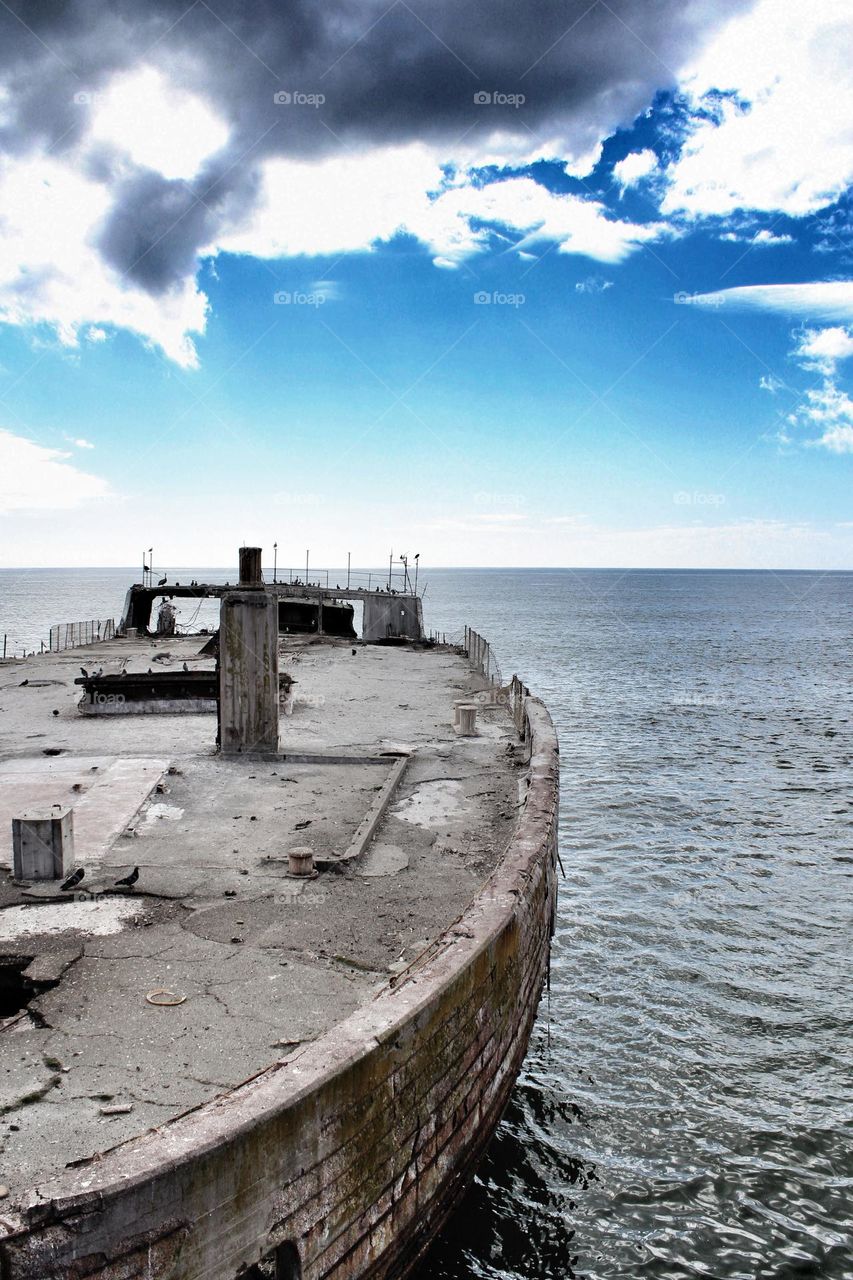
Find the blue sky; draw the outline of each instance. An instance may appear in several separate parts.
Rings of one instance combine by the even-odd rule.
[[[332,563],[380,563],[390,547],[418,549],[425,564],[850,568],[853,562],[851,358],[853,226],[849,19],[834,1],[807,15],[791,2],[760,0],[725,21],[705,18],[665,62],[606,4],[577,54],[585,9],[560,46],[568,86],[574,57],[591,56],[618,21],[626,66],[608,64],[614,93],[563,103],[560,77],[547,81],[548,109],[535,114],[535,77],[468,81],[439,29],[425,33],[426,80],[447,60],[461,78],[465,109],[437,133],[418,112],[392,138],[386,118],[366,120],[355,142],[322,117],[320,76],[296,83],[276,67],[289,102],[271,102],[268,132],[324,128],[333,141],[318,154],[288,144],[263,155],[224,214],[217,208],[191,245],[171,243],[189,215],[180,211],[154,236],[153,219],[134,225],[131,256],[156,265],[163,279],[117,259],[130,213],[117,210],[155,183],[212,205],[199,174],[225,147],[250,87],[273,74],[244,30],[225,32],[246,72],[223,105],[203,75],[181,76],[187,53],[165,36],[121,65],[71,73],[98,87],[72,93],[73,146],[50,143],[51,130],[19,127],[0,172],[6,217],[0,261],[0,555],[4,564],[134,564],[152,542],[162,564],[228,564],[239,542],[279,543],[279,563]],[[17,61],[7,67],[6,107],[13,117],[21,68],[71,62],[59,33],[23,32]],[[523,102],[476,102],[475,94],[522,98]],[[232,149],[229,174],[246,161]]]

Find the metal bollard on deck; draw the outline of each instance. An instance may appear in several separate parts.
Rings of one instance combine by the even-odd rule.
[[[290,850],[288,856],[288,870],[290,875],[296,877],[311,877],[314,872],[314,863],[313,850],[307,846],[300,846]]]
[[[476,726],[477,710],[477,706],[472,704],[461,704],[458,709],[458,720],[457,731],[460,736],[475,736],[477,732]]]

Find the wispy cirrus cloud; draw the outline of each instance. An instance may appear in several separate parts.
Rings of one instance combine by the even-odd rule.
[[[575,291],[582,294],[596,294],[604,292],[613,287],[613,281],[604,278],[600,276],[590,276],[575,283]]]
[[[853,281],[816,281],[799,283],[771,283],[740,286],[703,293],[677,292],[674,300],[679,304],[711,309],[730,309],[772,311],[815,321],[853,321]]]
[[[68,510],[111,495],[110,487],[104,479],[79,469],[69,461],[71,453],[50,447],[0,428],[0,515],[15,511]]]

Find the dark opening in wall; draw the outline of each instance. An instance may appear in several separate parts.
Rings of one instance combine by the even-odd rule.
[[[279,601],[278,610],[278,628],[281,633],[307,633],[318,632],[318,605],[310,602],[292,601]]]
[[[344,602],[325,602],[321,609],[319,604],[310,601],[290,600],[278,600],[278,628],[280,633],[308,634],[320,631],[324,634],[349,638],[353,638],[356,634],[353,622],[354,611],[352,605]]]
[[[274,1250],[257,1264],[241,1274],[238,1280],[301,1280],[302,1274],[301,1263],[297,1249],[292,1243],[286,1242]]]
[[[324,634],[349,638],[354,638],[356,634],[353,620],[354,616],[353,605],[346,603],[325,603],[322,612],[322,627]]]
[[[25,1008],[35,993],[35,988],[23,978],[23,970],[27,968],[32,960],[32,956],[0,956],[0,1021],[13,1016]]]
[[[275,1280],[301,1280],[302,1274],[301,1263],[297,1249],[291,1242],[285,1242],[275,1252]]]

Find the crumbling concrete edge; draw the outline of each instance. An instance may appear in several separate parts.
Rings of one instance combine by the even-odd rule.
[[[546,707],[522,687],[516,714],[529,754],[526,797],[505,856],[476,898],[447,932],[428,962],[293,1057],[283,1059],[241,1086],[34,1189],[19,1206],[4,1206],[0,1251],[4,1280],[77,1277],[86,1258],[86,1275],[111,1280],[138,1275],[132,1259],[156,1259],[155,1273],[169,1280],[228,1277],[286,1239],[299,1243],[304,1278],[398,1274],[411,1267],[445,1219],[499,1118],[523,1059],[547,968],[556,898],[556,835],[559,783],[557,738]]]

